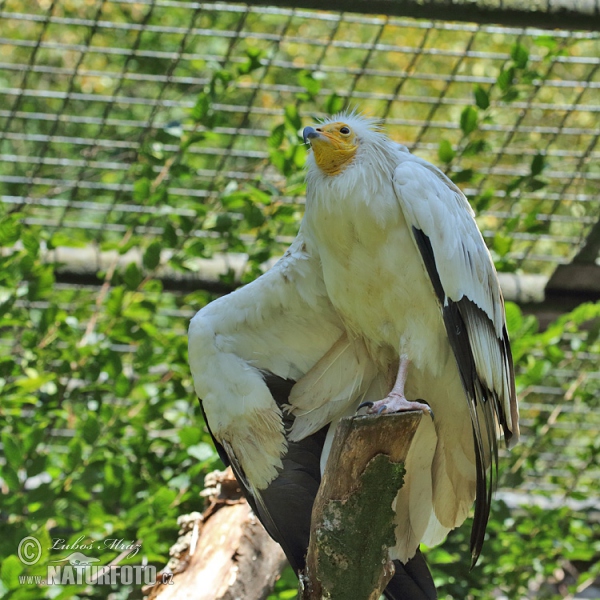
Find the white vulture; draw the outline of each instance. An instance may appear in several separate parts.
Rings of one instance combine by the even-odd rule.
[[[190,321],[189,358],[195,386],[210,430],[222,458],[232,466],[255,511],[273,538],[281,544],[295,570],[303,569],[308,542],[311,510],[337,422],[362,406],[375,413],[418,409],[426,411],[407,457],[405,483],[395,502],[397,545],[390,551],[398,571],[385,592],[389,599],[419,600],[437,597],[418,545],[439,543],[451,529],[463,523],[475,501],[471,548],[474,561],[481,551],[497,469],[497,438],[503,433],[506,443],[515,443],[519,434],[512,359],[505,323],[504,305],[494,266],[466,197],[441,171],[383,135],[378,121],[350,112],[304,129],[304,141],[312,146],[308,154],[306,212],[296,239],[276,265],[256,281],[206,306]]]

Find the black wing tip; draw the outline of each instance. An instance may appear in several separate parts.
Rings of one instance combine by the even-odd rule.
[[[385,590],[384,595],[387,600],[437,600],[438,596],[432,576],[424,556],[418,549],[416,555],[405,564],[397,560],[394,561],[395,573]]]

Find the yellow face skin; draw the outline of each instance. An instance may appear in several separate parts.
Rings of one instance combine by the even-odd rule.
[[[326,174],[332,176],[338,175],[351,163],[355,156],[358,146],[358,141],[352,129],[346,124],[342,122],[336,122],[320,126],[314,130],[320,134],[318,137],[310,137],[310,142],[314,155],[316,163],[321,170]]]

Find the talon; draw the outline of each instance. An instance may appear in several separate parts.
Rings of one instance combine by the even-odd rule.
[[[425,405],[426,405],[432,421],[434,420],[434,414],[432,409],[428,402],[422,399],[418,399],[414,401]]]
[[[386,411],[387,407],[386,405],[382,405],[377,411],[376,415],[380,415]]]
[[[366,408],[371,408],[374,404],[375,403],[370,401],[366,401],[362,403],[357,407],[357,411],[358,411],[363,408],[368,407]]]

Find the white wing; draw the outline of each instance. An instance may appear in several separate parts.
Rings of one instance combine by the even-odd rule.
[[[265,374],[270,374],[287,381],[296,381],[305,375],[342,335],[343,329],[326,294],[318,261],[306,249],[299,235],[286,254],[270,271],[250,284],[209,304],[194,317],[189,327],[189,359],[196,391],[203,404],[209,426],[219,443],[227,442],[253,488],[263,488],[276,476],[286,444],[281,407],[275,401],[265,381]]]
[[[404,215],[431,281],[441,309],[449,341],[454,353],[469,405],[475,440],[477,463],[477,497],[472,539],[473,555],[478,555],[484,535],[497,465],[497,434],[501,426],[506,440],[512,443],[518,439],[518,415],[514,385],[513,365],[505,323],[503,301],[492,259],[474,220],[473,212],[464,195],[443,173],[425,161],[404,153],[394,175],[394,188]],[[493,460],[493,469],[487,468]]]

